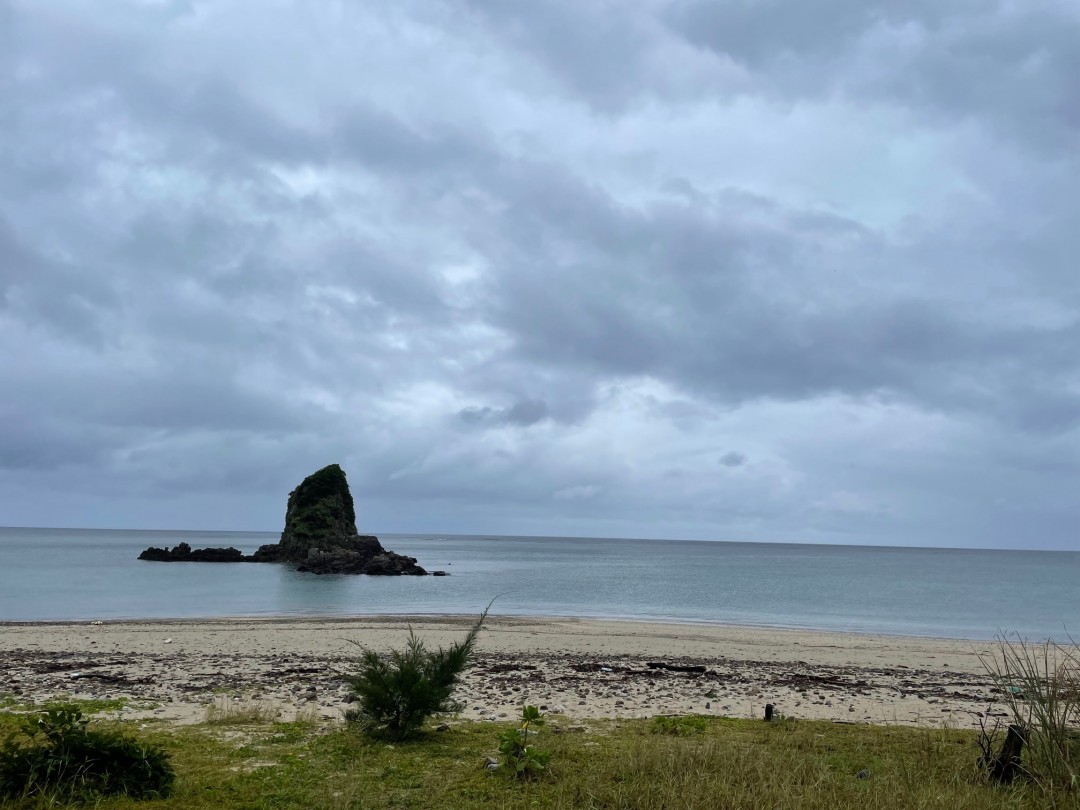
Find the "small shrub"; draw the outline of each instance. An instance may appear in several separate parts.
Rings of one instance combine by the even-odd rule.
[[[500,735],[499,751],[503,754],[506,770],[521,779],[536,778],[545,770],[550,758],[550,753],[528,745],[530,728],[543,725],[542,715],[536,706],[526,705],[522,708],[519,726],[508,730]]]
[[[9,799],[39,797],[53,797],[61,801],[80,801],[103,795],[122,794],[136,798],[152,798],[168,796],[175,778],[167,752],[157,746],[145,744],[114,730],[90,730],[80,709],[67,705],[59,705],[38,713],[37,717],[25,719],[16,733],[9,736],[0,748],[0,797]]]
[[[370,649],[363,649],[358,674],[345,676],[360,706],[346,712],[346,720],[360,724],[368,733],[381,734],[400,739],[415,733],[431,715],[453,711],[458,707],[452,699],[452,692],[469,662],[479,632],[491,606],[490,602],[463,641],[433,652],[427,650],[422,640],[410,629],[405,651],[396,650],[384,656]]]
[[[654,718],[651,727],[653,733],[683,736],[705,733],[707,727],[708,719],[699,715],[687,715],[683,716],[658,716]]]

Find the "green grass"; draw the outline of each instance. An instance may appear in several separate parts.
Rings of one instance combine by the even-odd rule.
[[[459,721],[447,732],[424,731],[416,741],[392,744],[370,740],[352,730],[310,722],[188,727],[154,726],[139,733],[169,749],[178,776],[174,796],[164,801],[102,800],[98,808],[205,808],[209,810],[311,808],[640,808],[784,808],[951,809],[1080,807],[1075,794],[1046,795],[1030,784],[996,789],[975,778],[976,745],[973,732],[862,726],[796,720],[769,724],[760,721],[707,718],[700,734],[654,734],[652,721],[595,721],[583,732],[555,733],[560,720],[553,717],[536,741],[553,754],[547,774],[536,782],[519,782],[503,772],[484,770],[485,757],[497,755],[497,734],[511,725]],[[0,735],[7,722],[0,711]],[[865,769],[870,778],[856,777]]]
[[[709,719],[705,716],[692,714],[677,716],[658,716],[653,718],[650,728],[653,733],[660,733],[681,736],[691,735],[704,733],[708,729]]]
[[[57,705],[73,706],[80,709],[84,715],[91,715],[119,711],[126,707],[155,708],[156,704],[148,702],[141,702],[136,704],[126,698],[108,699],[59,699],[36,703],[30,700],[21,699],[9,694],[0,694],[0,710],[31,711]]]

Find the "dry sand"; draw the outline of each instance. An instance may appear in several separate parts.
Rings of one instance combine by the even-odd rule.
[[[636,717],[689,712],[737,717],[761,717],[767,702],[783,715],[863,723],[972,727],[994,701],[978,654],[990,654],[991,643],[742,627],[567,619],[490,617],[481,633],[476,658],[458,693],[466,719],[502,719],[514,716],[525,701],[573,718]],[[302,711],[329,719],[342,717],[347,690],[339,673],[347,671],[358,650],[351,641],[382,650],[403,646],[409,625],[433,648],[461,638],[473,619],[466,617],[368,617],[351,619],[248,619],[0,624],[0,693],[35,701],[62,698],[129,698],[121,717],[157,717],[182,722],[204,720],[208,703],[257,703],[279,709],[286,720]],[[705,668],[705,672],[682,672],[648,666],[652,663]]]

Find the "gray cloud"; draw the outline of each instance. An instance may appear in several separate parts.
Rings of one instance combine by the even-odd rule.
[[[720,464],[726,467],[734,468],[743,466],[748,460],[744,454],[734,451],[729,451],[719,458]]]
[[[509,407],[500,409],[489,407],[483,407],[471,406],[461,410],[458,415],[463,422],[472,425],[509,425],[527,427],[536,424],[548,416],[547,404],[542,400],[519,400]]]
[[[367,529],[980,545],[1072,545],[1080,432],[1080,278],[1076,274],[1078,17],[1066,3],[830,1],[805,14],[778,3],[555,3],[520,7],[474,1],[331,9],[133,2],[110,9],[0,1],[0,418],[0,523],[275,528],[284,494],[307,471],[335,460],[348,469]]]
[[[1080,89],[1080,18],[1069,5],[1049,0],[1020,4],[999,0],[958,0],[952,3],[837,0],[794,8],[781,2],[715,4],[691,0],[675,5],[669,16],[673,29],[696,45],[752,70],[766,89],[792,97],[823,97],[842,92],[871,103],[898,102],[932,116],[953,119],[982,119],[1007,137],[1015,137],[1057,150],[1075,147],[1080,130],[1080,117],[1073,101]]]
[[[696,0],[675,4],[671,17],[681,30],[695,41],[754,66],[766,65],[789,58],[828,60],[850,51],[864,35],[878,27],[887,29],[913,26],[922,31],[938,31],[947,20],[993,13],[998,4],[992,0],[977,0],[945,4],[904,0],[879,0],[875,2],[857,3],[850,0],[829,0],[810,6],[791,7],[777,0],[762,2],[739,1],[720,5],[712,5]]]

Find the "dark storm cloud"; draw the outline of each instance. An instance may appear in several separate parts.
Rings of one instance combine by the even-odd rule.
[[[347,467],[369,528],[1010,545],[1026,520],[1048,546],[1068,544],[1080,447],[1080,283],[1075,263],[1078,17],[1066,3],[827,1],[809,10],[778,3],[401,3],[389,7],[133,2],[110,8],[0,1],[0,436],[0,523],[170,524],[196,514],[205,526],[274,527],[283,495],[309,470],[334,460]]]
[[[0,411],[5,427],[0,433],[0,470],[16,471],[21,474],[28,470],[54,470],[68,464],[99,464],[105,461],[109,441],[107,437],[91,434],[78,425],[67,422],[57,422],[36,414],[21,413],[9,406]]]
[[[51,259],[36,253],[21,243],[9,224],[0,215],[0,263],[4,268],[0,273],[0,305],[12,318],[85,342],[99,343],[106,338],[103,322],[117,305],[117,297],[114,291],[97,283],[86,273],[86,269],[64,259]]]
[[[1080,134],[1080,112],[1075,101],[1080,93],[1080,16],[1070,4],[1044,0],[1021,4],[999,0],[961,0],[951,3],[874,0],[870,2],[843,0],[794,5],[777,1],[716,3],[688,0],[675,5],[668,16],[675,30],[695,44],[746,67],[758,77],[762,91],[778,91],[793,98],[819,97],[846,92],[868,102],[895,101],[951,119],[985,119],[1006,135],[1057,149],[1074,147]]]
[[[580,365],[593,374],[648,375],[737,403],[761,397],[797,399],[840,393],[855,396],[898,396],[935,409],[963,409],[1012,420],[1031,429],[1068,430],[1075,426],[1080,393],[1068,390],[1077,362],[1061,354],[1062,347],[1077,345],[1080,326],[1075,316],[1056,326],[1012,324],[995,313],[973,310],[931,288],[910,294],[883,296],[866,287],[864,277],[886,271],[901,273],[904,252],[849,222],[776,209],[741,195],[721,197],[710,206],[668,206],[645,212],[622,208],[588,187],[548,182],[541,194],[531,189],[526,203],[511,208],[495,229],[506,261],[521,269],[500,277],[498,318],[516,335],[518,350],[526,361],[559,367]],[[1026,361],[1035,360],[1039,379],[1032,379]],[[570,262],[560,261],[557,252],[573,256]],[[863,265],[852,263],[853,250]]]

